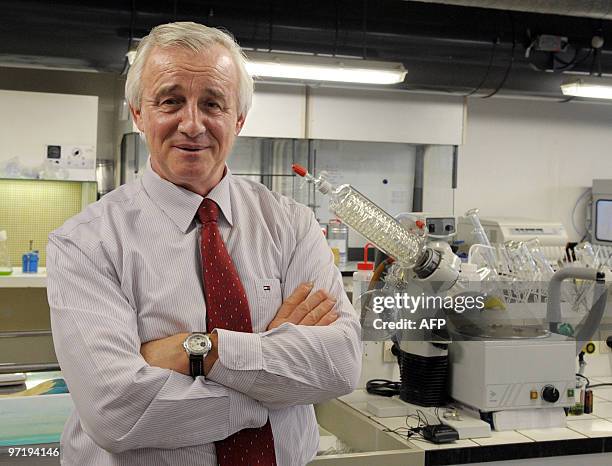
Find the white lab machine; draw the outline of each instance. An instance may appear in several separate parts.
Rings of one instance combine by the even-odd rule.
[[[568,239],[567,231],[562,223],[558,222],[538,220],[523,218],[501,217],[481,217],[480,222],[491,244],[503,244],[510,241],[521,242],[537,239],[541,250],[549,261],[555,263],[559,260],[563,260]],[[473,235],[474,227],[469,217],[459,217],[457,228],[457,240],[463,240],[468,247],[476,243]]]
[[[442,237],[452,235],[452,222],[441,221],[430,225],[420,219],[413,221],[415,227],[393,218],[349,185],[333,186],[322,177],[315,178],[300,166],[294,166],[294,171],[314,184],[321,193],[330,195],[330,209],[348,225],[359,232],[394,261],[387,269],[380,295],[371,299],[379,290],[371,289],[359,298],[365,302],[360,307],[362,324],[384,311],[371,305],[377,299],[396,296],[400,293],[412,296],[424,293],[455,298],[473,296],[486,297],[490,304],[467,311],[454,306],[444,314],[450,323],[448,336],[419,330],[419,335],[405,331],[415,327],[394,327],[374,338],[394,341],[393,352],[399,359],[401,378],[398,398],[368,402],[368,410],[378,416],[423,413],[430,424],[439,422],[451,424],[461,438],[490,435],[490,425],[499,430],[566,426],[564,408],[574,405],[575,361],[584,340],[590,339],[600,322],[605,308],[604,274],[591,268],[571,268],[547,272],[548,287],[544,296],[539,287],[528,286],[527,277],[540,279],[545,276],[537,273],[521,276],[524,280],[514,281],[497,274],[494,256],[488,261],[491,273],[483,275],[482,290],[475,290],[460,274],[460,261]],[[476,208],[465,213],[469,217],[463,227],[464,239],[490,248],[493,243],[526,243],[537,238],[536,246],[564,248],[568,236],[560,223],[501,220],[479,222]],[[594,300],[583,326],[577,329],[573,339],[555,333],[561,323],[561,283],[566,279],[596,280],[595,295],[604,297]],[[529,323],[520,315],[510,312],[503,302],[523,306],[529,314],[538,303],[546,303],[546,320],[535,325]],[[440,418],[439,411],[447,402],[445,394],[450,374],[450,396],[465,409],[462,416],[470,422],[463,423],[458,416]],[[402,316],[400,304],[390,304],[386,311],[391,323]],[[518,252],[533,257],[539,250],[535,247]],[[441,230],[439,241],[427,241],[427,236]],[[421,311],[428,311],[427,306],[418,305]],[[442,308],[434,306],[433,311],[440,312]],[[471,241],[475,235],[480,240]]]
[[[537,408],[558,408],[571,407],[574,403],[575,371],[575,354],[576,342],[558,334],[541,334],[535,337],[496,339],[475,339],[463,341],[455,341],[449,346],[450,360],[450,394],[453,399],[481,412],[490,412],[512,410],[533,410]]]

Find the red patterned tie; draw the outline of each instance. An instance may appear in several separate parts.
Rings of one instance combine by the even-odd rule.
[[[217,224],[219,208],[215,202],[205,198],[197,212],[202,223],[201,234],[201,252],[203,271],[204,290],[207,308],[207,327],[209,332],[216,328],[221,328],[235,331],[252,333],[252,323],[246,294],[234,265],[224,243]],[[223,440],[215,442],[218,465],[223,466],[257,465],[264,466],[276,466],[273,436],[269,419],[263,427],[244,429]]]

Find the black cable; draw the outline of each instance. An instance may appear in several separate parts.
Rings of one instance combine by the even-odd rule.
[[[132,0],[131,5],[131,10],[130,23],[129,32],[128,45],[124,62],[124,65],[120,75],[124,76],[129,67],[129,61],[127,57],[127,53],[129,53],[132,45],[134,34],[134,29],[136,13],[136,0]]]
[[[497,46],[500,38],[496,38],[493,42],[492,48],[488,65],[485,73],[482,79],[478,85],[470,92],[466,96],[466,97],[470,96],[474,94],[479,91],[484,84],[488,78],[494,59]]]
[[[272,51],[273,35],[273,28],[274,6],[274,1],[270,1],[269,15],[268,32],[268,51],[270,52]]]
[[[583,378],[585,381],[586,379],[586,388],[590,388],[590,380],[585,376],[581,374],[578,373],[574,374],[578,377]]]
[[[592,388],[597,388],[605,386],[612,386],[612,383],[600,383],[602,384],[597,384],[588,386],[587,388],[594,389]]]
[[[555,54],[553,54],[553,59],[558,62],[566,66],[559,68],[555,68],[555,70],[561,70],[570,69],[585,62],[589,57],[594,49],[587,50],[586,54],[578,60],[577,57],[579,49],[576,49],[576,53],[573,59],[568,62],[560,58]]]
[[[589,72],[589,75],[592,76],[594,71],[596,60],[597,62],[598,54],[598,50],[593,48],[593,57],[591,61]]]
[[[335,24],[334,45],[334,51],[333,55],[336,56],[337,54],[338,43],[339,27],[339,11],[338,0],[335,0],[334,4],[335,10]]]
[[[568,67],[574,65],[577,59],[578,53],[579,53],[579,49],[575,48],[577,49],[574,49],[574,54],[571,60],[567,61],[564,60],[556,56],[558,52],[553,52],[552,55],[553,61],[555,61],[560,63],[565,66],[563,66],[559,68],[555,68],[554,63],[553,66],[553,71]]]
[[[401,382],[395,382],[390,380],[382,379],[370,379],[366,384],[366,391],[371,394],[387,397],[391,397],[397,395],[399,395],[400,391]]]
[[[365,59],[367,59],[367,0],[363,0],[362,23],[362,37],[363,57]]]
[[[495,90],[489,94],[481,98],[488,98],[492,97],[498,93],[504,86],[512,68],[514,62],[516,45],[515,24],[514,17],[511,12],[510,14],[512,30],[512,41],[511,58],[509,63],[506,69],[503,79]]]

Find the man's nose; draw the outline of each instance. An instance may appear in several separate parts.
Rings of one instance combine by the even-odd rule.
[[[191,138],[195,138],[202,135],[206,132],[206,127],[204,123],[203,113],[200,110],[197,103],[192,104],[188,104],[184,106],[181,113],[181,117],[178,128],[178,131]]]

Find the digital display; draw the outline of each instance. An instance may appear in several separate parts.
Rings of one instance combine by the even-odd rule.
[[[596,203],[596,215],[595,238],[600,241],[607,241],[612,242],[612,200],[598,200]]]
[[[61,146],[55,145],[51,145],[47,146],[47,158],[50,159],[60,159],[61,157]]]

